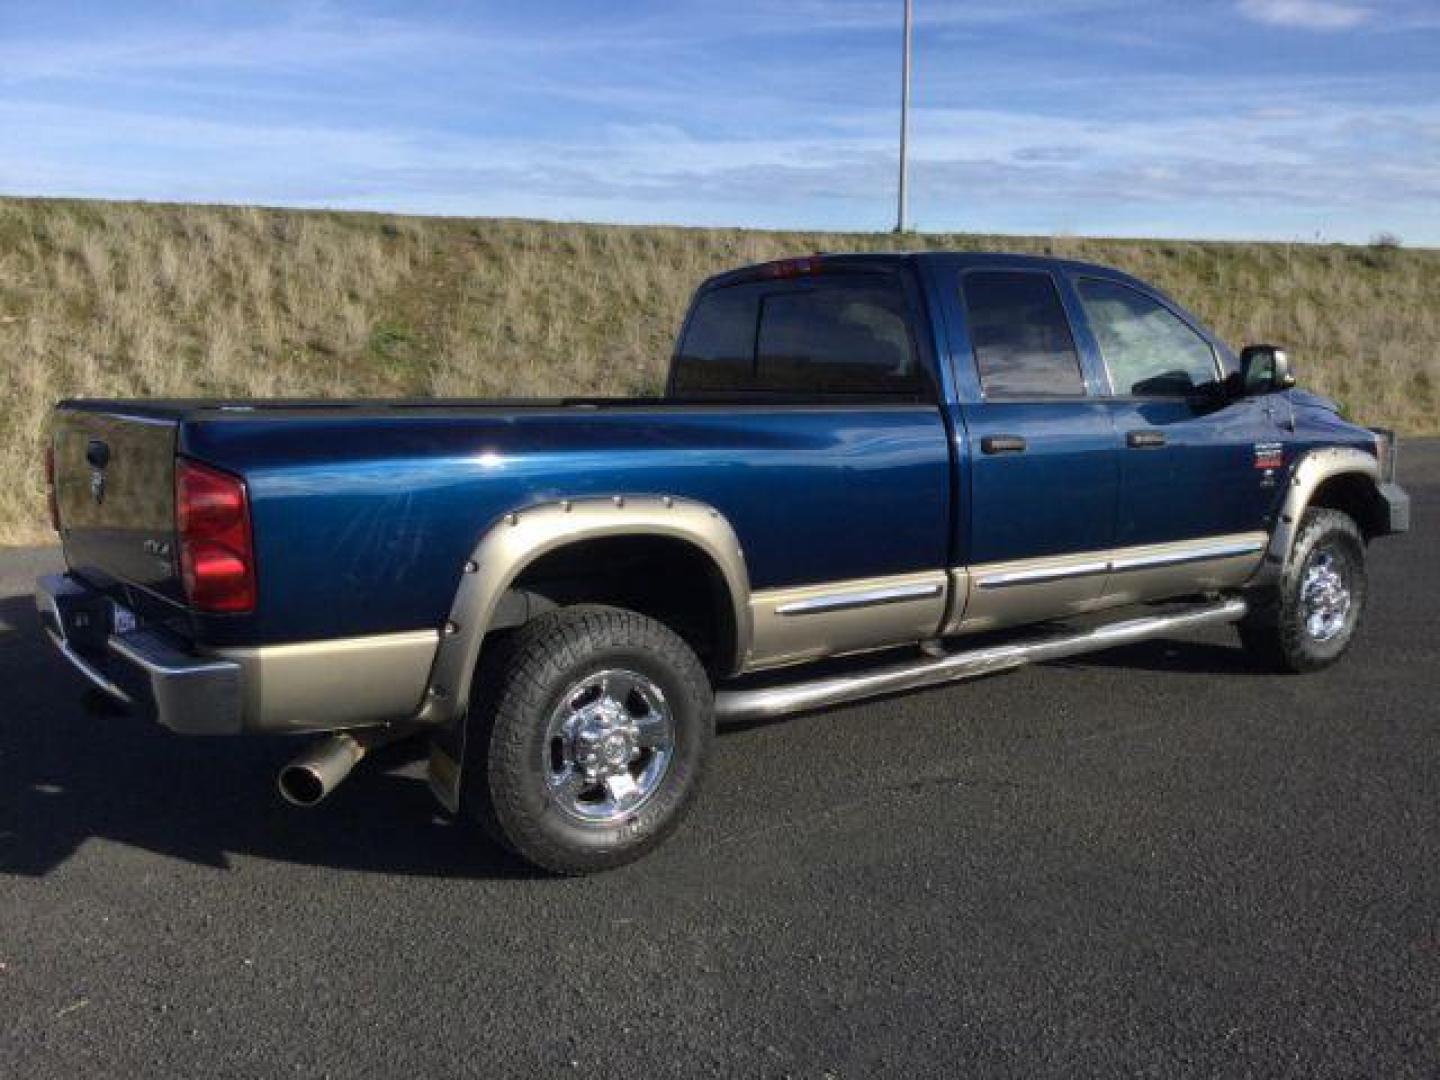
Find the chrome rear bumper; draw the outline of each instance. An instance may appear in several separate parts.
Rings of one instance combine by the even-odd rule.
[[[173,635],[150,626],[137,625],[132,612],[71,574],[54,574],[36,580],[36,603],[44,628],[63,656],[92,684],[111,698],[154,716],[162,725],[180,734],[299,733],[361,728],[413,718],[421,710],[439,636],[432,630],[214,650],[198,653]]]
[[[136,625],[129,611],[68,575],[56,574],[37,579],[35,601],[45,631],[62,655],[95,687],[118,702],[152,714],[160,724],[180,734],[236,734],[244,728],[240,664],[228,660],[193,656],[161,632]]]

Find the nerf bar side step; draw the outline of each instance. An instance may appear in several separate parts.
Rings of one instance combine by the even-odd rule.
[[[1210,625],[1236,622],[1247,613],[1247,603],[1241,598],[1229,598],[1159,615],[1134,618],[1023,643],[1004,644],[890,664],[882,667],[775,687],[722,691],[715,698],[716,718],[722,722],[764,719],[802,711],[814,710],[882,695],[929,687],[1016,668],[1029,663],[1050,661]]]

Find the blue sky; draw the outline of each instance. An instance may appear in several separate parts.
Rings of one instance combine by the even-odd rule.
[[[716,0],[349,3],[0,1],[0,192],[642,222],[881,230],[893,224],[900,0]],[[1440,0],[1048,0],[916,0],[911,219],[922,230],[1363,240],[1386,229],[1415,245],[1440,246]]]

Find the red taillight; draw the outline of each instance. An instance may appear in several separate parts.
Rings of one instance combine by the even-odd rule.
[[[176,465],[176,518],[182,578],[189,603],[198,610],[221,613],[243,613],[254,609],[256,593],[249,507],[244,482],[234,476],[182,459]]]
[[[44,459],[45,478],[49,511],[52,527],[57,533],[61,530],[56,484],[55,458],[53,444],[47,444],[45,448]]]

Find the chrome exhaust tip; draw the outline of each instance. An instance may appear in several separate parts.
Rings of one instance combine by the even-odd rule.
[[[367,747],[358,739],[349,733],[339,733],[311,747],[284,766],[278,774],[277,785],[282,796],[294,806],[311,807],[322,801],[346,778],[367,752]]]
[[[285,765],[278,774],[277,785],[281,795],[289,802],[300,807],[311,807],[322,801],[343,782],[358,763],[371,751],[417,734],[423,727],[413,722],[400,722],[392,725],[336,732],[312,746]]]

